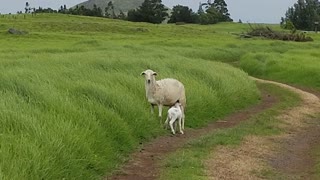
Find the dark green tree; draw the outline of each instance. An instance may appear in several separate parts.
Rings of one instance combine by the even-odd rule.
[[[26,2],[25,7],[25,13],[30,13],[30,9],[31,10],[29,6],[30,6],[29,2]]]
[[[127,18],[126,14],[125,14],[121,9],[120,12],[118,16],[116,17],[119,19],[126,20]]]
[[[109,1],[107,7],[105,7],[105,17],[115,19],[113,18],[117,18],[116,17],[114,6],[112,1]]]
[[[189,23],[196,23],[197,19],[197,14],[192,11],[193,10],[188,8],[190,7],[186,6],[178,5],[173,7],[171,16],[169,21],[167,22],[170,23],[182,22]]]
[[[213,7],[219,12],[217,13],[220,13],[218,21],[221,22],[226,22],[233,21],[230,17],[230,15],[228,11],[226,2],[223,0],[214,0],[214,3],[210,6]]]
[[[168,15],[167,11],[168,9],[163,5],[161,0],[145,0],[139,8],[135,10],[130,10],[128,13],[128,19],[129,21],[140,22],[148,22],[158,24],[164,21],[165,19]]]
[[[281,26],[284,28],[292,28],[292,25],[289,24],[292,23],[295,28],[301,30],[313,30],[315,27],[315,22],[319,22],[320,20],[320,4],[318,0],[298,0],[293,6],[288,8],[286,12],[285,17],[281,19]]]
[[[59,10],[57,11],[60,13],[67,14],[68,13],[68,9],[67,9],[66,5],[61,6],[63,5],[61,5]]]
[[[102,10],[99,6],[98,8],[96,4],[95,5],[94,3],[93,8],[91,12],[91,16],[102,17],[103,15]]]
[[[59,11],[55,10],[54,10],[50,8],[44,8],[40,7],[34,11],[37,13],[56,13]]]
[[[215,24],[219,22],[219,20],[221,17],[221,15],[215,7],[211,6],[205,11],[207,12],[203,13],[200,13],[199,16],[199,23],[203,25],[211,24]]]

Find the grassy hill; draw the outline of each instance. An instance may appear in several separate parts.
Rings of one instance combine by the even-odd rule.
[[[124,12],[128,12],[128,10],[134,9],[138,8],[142,4],[144,0],[112,0],[112,1],[114,5],[116,15],[117,14],[119,14],[120,10]],[[95,4],[99,7],[101,7],[103,11],[109,2],[108,0],[90,0],[83,2],[77,5],[79,6],[81,6],[83,5],[87,8],[93,8],[94,3]]]
[[[158,72],[160,78],[170,77],[177,78],[185,84],[188,101],[186,120],[186,127],[197,128],[237,110],[258,102],[259,93],[253,81],[249,79],[246,73],[229,65],[201,59],[206,55],[201,49],[223,48],[208,37],[215,36],[218,29],[233,28],[232,24],[224,26],[193,26],[157,25],[142,23],[133,23],[103,18],[85,17],[55,14],[39,14],[34,17],[28,16],[25,20],[22,15],[15,18],[7,16],[1,18],[0,33],[1,52],[0,57],[0,179],[97,179],[111,172],[126,160],[127,156],[142,143],[161,135],[171,133],[159,127],[159,122],[156,116],[151,116],[149,106],[145,98],[144,81],[140,74],[143,70],[150,68]],[[11,27],[28,31],[28,35],[16,36],[6,32]],[[221,53],[215,56],[228,59],[236,55]],[[233,37],[221,31],[221,37],[234,41]],[[200,56],[192,55],[196,53]]]
[[[151,116],[149,106],[145,99],[144,81],[140,74],[143,70],[150,68],[158,72],[159,78],[172,77],[181,80],[186,87],[188,101],[186,124],[188,128],[197,128],[205,125],[237,110],[258,103],[259,93],[256,86],[248,77],[247,73],[224,63],[230,63],[247,71],[252,75],[308,87],[320,90],[320,63],[317,59],[320,37],[316,34],[310,34],[316,41],[305,43],[287,42],[258,39],[240,39],[229,32],[244,32],[248,28],[246,24],[224,23],[211,26],[189,25],[180,26],[163,24],[157,25],[142,23],[134,23],[110,19],[56,14],[40,14],[34,17],[28,16],[25,20],[22,15],[15,18],[5,16],[0,18],[0,41],[1,45],[0,62],[0,179],[95,179],[110,173],[122,163],[139,144],[169,132],[160,128],[156,116]],[[11,35],[6,32],[10,27],[28,31],[30,34],[19,36]]]

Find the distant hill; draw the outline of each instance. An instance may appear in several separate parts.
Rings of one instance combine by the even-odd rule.
[[[138,8],[142,4],[144,0],[112,0],[112,1],[114,5],[115,13],[118,14],[119,14],[120,10],[126,13],[129,11],[129,10]],[[95,4],[99,7],[104,11],[105,8],[109,2],[109,0],[90,0],[86,1],[74,6],[74,7],[79,6],[79,7],[83,5],[87,8],[92,9],[94,4]]]

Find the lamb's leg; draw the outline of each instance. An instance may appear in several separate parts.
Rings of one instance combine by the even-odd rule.
[[[182,115],[182,130],[184,130],[185,118],[185,116],[184,107],[181,107]]]
[[[185,134],[184,133],[182,129],[182,124],[181,120],[182,122],[182,117],[180,117],[178,121],[179,125],[179,129],[181,134]]]
[[[182,130],[184,130],[185,124],[185,116],[183,112],[182,119]]]
[[[167,116],[165,123],[163,127],[166,129],[168,129],[169,120],[169,116]]]
[[[161,104],[158,105],[159,109],[159,113],[160,125],[162,125],[162,111],[163,105]]]
[[[170,122],[169,122],[172,133],[173,134],[175,134],[175,131],[173,127],[173,123],[176,121],[173,119],[171,119]]]

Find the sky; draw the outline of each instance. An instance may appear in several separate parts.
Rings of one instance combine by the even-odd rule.
[[[282,16],[283,17],[287,9],[298,1],[296,0],[225,0],[228,6],[229,13],[231,14],[231,18],[235,21],[242,20],[242,22],[259,23],[279,23]],[[15,13],[18,11],[24,11],[25,2],[28,1],[31,7],[36,7],[36,8],[40,6],[45,8],[50,7],[54,9],[58,9],[62,5],[66,4],[68,8],[86,0],[1,0],[0,1],[0,13],[5,14],[11,13]],[[175,5],[179,4],[182,5],[187,5],[195,11],[197,11],[199,6],[199,1],[204,2],[207,0],[161,0],[165,5],[171,8]]]

